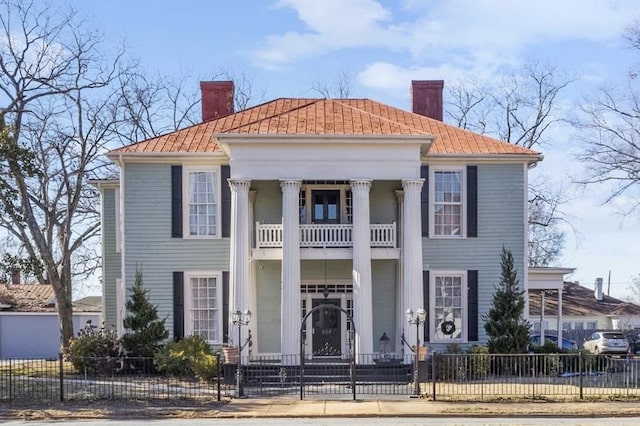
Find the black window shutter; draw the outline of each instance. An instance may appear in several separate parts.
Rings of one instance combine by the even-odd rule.
[[[223,304],[222,320],[223,328],[223,343],[229,343],[229,271],[223,271],[222,279],[223,291],[222,290]]]
[[[182,166],[178,165],[173,165],[171,168],[171,202],[172,224],[172,238],[183,238],[183,229],[182,214],[183,210],[182,199]]]
[[[425,320],[423,334],[423,338],[424,342],[430,341],[430,316],[429,293],[429,271],[423,271],[423,308],[427,313]]]
[[[478,270],[469,270],[467,273],[468,299],[467,301],[468,305],[467,309],[468,319],[468,341],[478,341]]]
[[[478,226],[477,217],[477,203],[478,199],[477,174],[477,166],[467,166],[467,237],[477,237],[477,224]]]
[[[421,194],[421,215],[422,237],[429,237],[429,193],[428,191],[429,187],[428,183],[429,175],[428,165],[421,165],[420,172],[421,178],[425,179],[422,189]]]
[[[220,178],[221,182],[221,217],[222,237],[230,237],[230,226],[231,222],[230,218],[231,214],[231,193],[228,181],[230,177],[230,166],[224,164],[221,168],[221,174]]]
[[[181,340],[184,336],[184,272],[173,272],[173,305],[174,333],[174,340],[176,341]]]

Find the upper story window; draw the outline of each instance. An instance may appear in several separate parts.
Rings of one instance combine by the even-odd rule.
[[[465,200],[466,196],[465,173],[464,168],[449,168],[433,167],[431,173],[430,186],[431,202],[430,235],[437,237],[466,237],[465,232],[464,225],[466,218]]]
[[[220,192],[219,171],[218,167],[184,167],[183,187],[184,201],[184,217],[188,219],[184,223],[185,228],[183,233],[189,238],[216,238],[220,236],[219,222],[220,220],[220,203],[219,196]]]
[[[300,193],[300,223],[328,224],[352,223],[352,197],[350,188],[348,182],[336,181],[331,182],[319,181],[305,182]]]

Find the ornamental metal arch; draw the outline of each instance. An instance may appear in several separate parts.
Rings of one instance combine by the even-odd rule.
[[[354,349],[350,353],[350,358],[349,362],[350,366],[350,377],[353,400],[356,400],[355,353],[355,337],[356,327],[352,317],[348,312],[348,311],[339,306],[332,304],[324,303],[313,308],[306,314],[302,320],[300,330],[300,399],[304,400],[304,387],[305,351],[305,340],[304,336],[306,328],[306,322],[309,316],[318,310],[328,308],[340,311],[346,316],[347,320],[351,325],[351,333],[348,333],[349,343],[350,347]]]

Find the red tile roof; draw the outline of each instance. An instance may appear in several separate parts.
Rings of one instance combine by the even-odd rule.
[[[223,153],[216,137],[223,134],[246,135],[280,135],[284,136],[307,135],[357,136],[436,136],[428,154],[473,155],[498,154],[539,155],[535,151],[449,125],[442,122],[367,99],[311,99],[281,98],[242,111],[111,151],[110,154],[129,153]]]

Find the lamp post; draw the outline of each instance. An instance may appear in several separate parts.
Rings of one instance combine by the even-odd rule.
[[[414,364],[414,386],[413,393],[410,397],[420,397],[419,378],[419,355],[420,341],[419,334],[420,324],[424,324],[426,317],[426,313],[424,309],[420,308],[416,310],[414,317],[414,313],[411,308],[406,311],[406,317],[409,324],[416,324],[416,340]]]
[[[241,344],[241,326],[247,326],[250,322],[252,316],[250,309],[243,312],[237,310],[232,313],[232,323],[238,327],[238,361],[236,375],[236,381],[237,397],[244,397],[244,391],[242,385],[241,360],[242,352],[243,348],[250,342],[250,335],[244,344]]]

